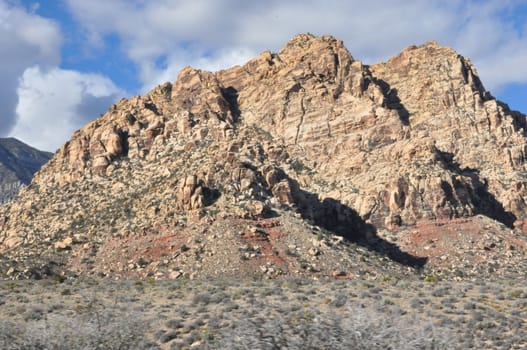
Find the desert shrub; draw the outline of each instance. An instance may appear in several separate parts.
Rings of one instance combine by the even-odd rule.
[[[329,313],[323,317],[311,317],[307,312],[296,312],[291,314],[285,319],[268,318],[248,319],[239,319],[229,329],[225,329],[213,339],[205,344],[206,348],[251,349],[276,349],[280,348],[295,349],[397,349],[401,350],[418,349],[428,350],[443,349],[454,349],[459,340],[457,336],[447,328],[435,328],[432,323],[427,324],[411,318],[402,318],[398,315],[390,316],[385,313],[379,313],[373,308],[357,308],[347,307],[345,312]]]
[[[446,295],[448,295],[449,291],[448,287],[441,287],[436,289],[430,294],[435,297],[442,297]]]
[[[474,310],[476,309],[476,305],[475,303],[471,301],[468,301],[463,304],[463,309],[466,310]]]
[[[521,290],[517,289],[512,291],[511,290],[510,296],[514,298],[518,298],[522,297],[523,294]]]
[[[439,277],[433,275],[429,275],[425,277],[424,281],[428,283],[435,283],[439,282]]]
[[[418,298],[414,298],[416,299],[412,299],[410,303],[410,307],[413,309],[417,309],[422,308],[423,302]]]
[[[109,311],[103,310],[93,310],[85,314],[79,314],[74,316],[48,315],[46,319],[36,319],[30,318],[25,322],[18,322],[0,321],[0,348],[6,350],[30,350],[45,349],[63,350],[119,349],[160,349],[157,345],[146,341],[143,335],[147,322],[137,315],[116,315]]]
[[[29,320],[38,320],[42,319],[46,311],[43,306],[33,306],[23,314],[23,316],[24,320],[28,321]]]
[[[332,306],[339,308],[344,306],[346,304],[347,300],[347,295],[343,293],[338,293],[335,298],[336,299],[332,302]]]
[[[178,337],[178,333],[174,331],[172,331],[170,332],[164,333],[164,334],[160,336],[159,341],[160,339],[161,343],[166,343],[174,339],[177,339]]]
[[[209,292],[205,292],[203,293],[199,293],[195,295],[194,296],[192,300],[193,304],[201,304],[206,305],[210,303],[212,299],[213,299],[211,294]]]
[[[183,328],[184,326],[182,320],[178,319],[171,319],[166,322],[166,326],[169,328],[176,329]]]

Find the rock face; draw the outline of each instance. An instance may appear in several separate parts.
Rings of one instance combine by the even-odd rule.
[[[119,101],[102,116],[80,129],[53,157],[14,203],[0,207],[0,252],[5,251],[8,266],[22,266],[29,258],[17,255],[21,246],[51,255],[60,253],[67,268],[78,273],[188,275],[239,274],[244,268],[250,273],[317,273],[340,276],[343,269],[353,269],[348,250],[332,249],[332,242],[354,241],[402,264],[417,266],[426,260],[434,262],[434,257],[406,253],[388,239],[392,231],[408,238],[415,227],[430,227],[429,222],[456,223],[469,217],[471,227],[493,227],[494,236],[507,241],[520,232],[526,215],[527,184],[525,116],[493,98],[484,88],[469,60],[434,42],[408,48],[386,62],[368,66],[355,59],[340,41],[328,36],[316,37],[307,34],[296,36],[278,53],[265,52],[241,66],[213,73],[185,67],[175,82],[159,86],[144,96]],[[508,258],[522,266],[527,248],[523,238],[515,238],[515,253]],[[190,263],[187,251],[194,251],[196,260]],[[411,251],[410,239],[405,240],[404,250]],[[312,235],[318,233],[323,239],[313,241]],[[111,248],[124,247],[119,255]],[[141,263],[134,262],[140,251]]]
[[[21,188],[29,184],[34,173],[38,171],[43,164],[51,158],[51,153],[39,151],[13,138],[0,138],[0,203],[5,203],[15,196]]]

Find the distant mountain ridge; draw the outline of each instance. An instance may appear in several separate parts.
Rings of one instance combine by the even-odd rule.
[[[0,138],[0,203],[5,203],[15,196],[22,187],[29,184],[33,176],[41,167],[46,162],[52,157],[51,153],[38,150],[14,138]]]

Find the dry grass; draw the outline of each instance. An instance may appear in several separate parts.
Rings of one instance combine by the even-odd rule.
[[[182,349],[186,348],[273,349],[522,349],[527,346],[527,288],[514,281],[476,282],[435,282],[396,280],[387,277],[376,281],[312,280],[292,279],[257,281],[223,280],[215,281],[192,280],[156,281],[67,280],[63,284],[48,280],[36,281],[0,282],[0,349]]]

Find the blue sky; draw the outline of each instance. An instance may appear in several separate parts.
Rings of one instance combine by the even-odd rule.
[[[72,0],[0,0],[0,80],[0,136],[13,136],[39,148],[53,151],[70,138],[72,132],[101,114],[119,98],[143,93],[166,81],[174,81],[180,69],[188,65],[203,69],[215,70],[241,63],[267,49],[277,51],[295,34],[309,32],[317,35],[329,34],[343,40],[355,58],[368,64],[385,60],[408,46],[432,40],[451,47],[474,63],[486,88],[495,96],[517,110],[527,112],[527,0],[509,0],[317,0]]]

